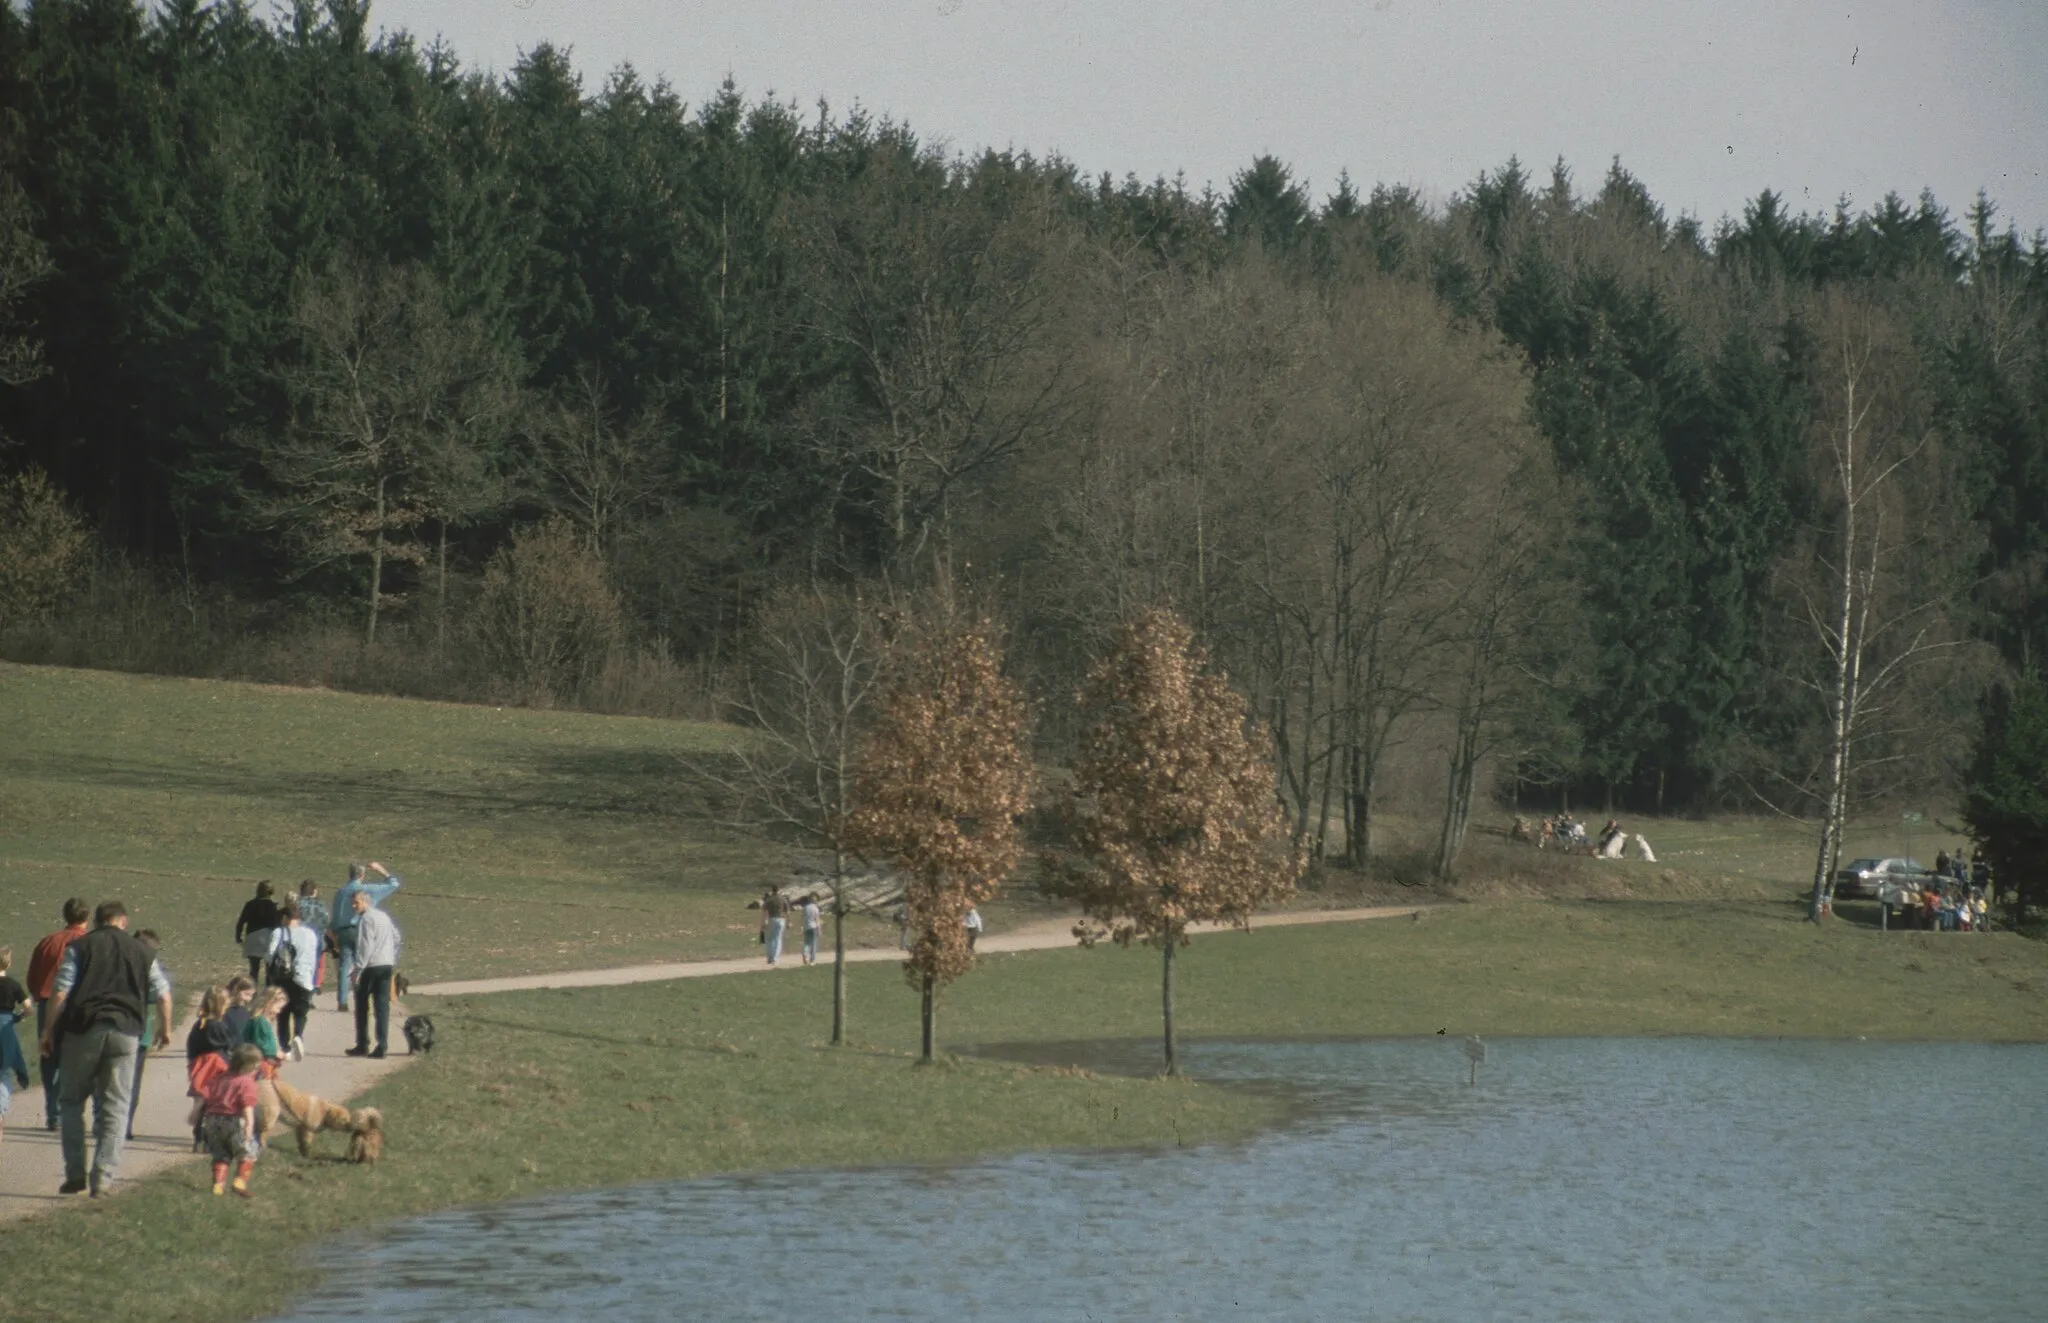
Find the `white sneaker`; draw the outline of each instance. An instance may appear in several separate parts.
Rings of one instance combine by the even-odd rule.
[[[290,1052],[292,1060],[296,1062],[304,1061],[303,1039],[300,1037],[293,1040]]]

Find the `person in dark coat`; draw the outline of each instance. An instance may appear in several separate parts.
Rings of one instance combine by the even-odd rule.
[[[280,925],[280,910],[275,898],[275,886],[270,880],[258,882],[255,896],[243,906],[237,921],[234,936],[249,964],[249,977],[260,984],[263,977],[262,968],[271,948],[274,930]]]

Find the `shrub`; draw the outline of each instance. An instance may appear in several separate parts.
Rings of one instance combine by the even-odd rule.
[[[44,616],[74,588],[92,547],[92,535],[41,470],[32,468],[0,484],[0,630]]]
[[[496,670],[518,688],[520,697],[529,702],[550,703],[572,696],[595,674],[622,633],[622,612],[601,560],[571,524],[559,518],[523,531],[494,555],[487,566],[474,621],[477,639]]]

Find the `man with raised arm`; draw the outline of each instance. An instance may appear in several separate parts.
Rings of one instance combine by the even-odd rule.
[[[379,880],[373,882],[367,878],[365,865],[353,862],[349,868],[349,881],[335,894],[329,931],[333,939],[338,963],[338,1010],[349,1011],[351,989],[358,968],[355,953],[358,912],[353,902],[357,896],[366,896],[373,910],[402,886],[402,880],[388,871],[380,862],[370,861],[367,870],[376,874]]]

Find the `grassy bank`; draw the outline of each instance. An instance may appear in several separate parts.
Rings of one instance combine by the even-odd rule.
[[[640,1180],[799,1166],[935,1161],[1024,1148],[1226,1141],[1277,1117],[1267,1099],[1181,1083],[1111,1078],[965,1058],[928,1070],[911,1065],[916,1000],[890,966],[852,969],[853,1048],[824,1046],[829,976],[824,968],[628,987],[449,999],[434,1007],[442,1047],[376,1090],[392,1134],[385,1164],[367,1171],[275,1153],[259,1168],[260,1201],[247,1206],[208,1197],[193,1166],[104,1205],[79,1204],[0,1231],[0,1280],[36,1281],[50,1319],[253,1317],[280,1305],[276,1258],[352,1228],[436,1208]],[[1504,902],[1439,909],[1423,918],[1203,937],[1180,963],[1183,1024],[1190,1035],[1515,1034],[1732,1034],[2048,1040],[2048,948],[2005,935],[1880,934],[1845,924],[1815,930],[1788,900],[1711,906],[1653,902]],[[995,955],[945,995],[941,1038],[957,1045],[1156,1035],[1156,952],[1104,950]],[[105,1262],[135,1270],[108,1283]]]

